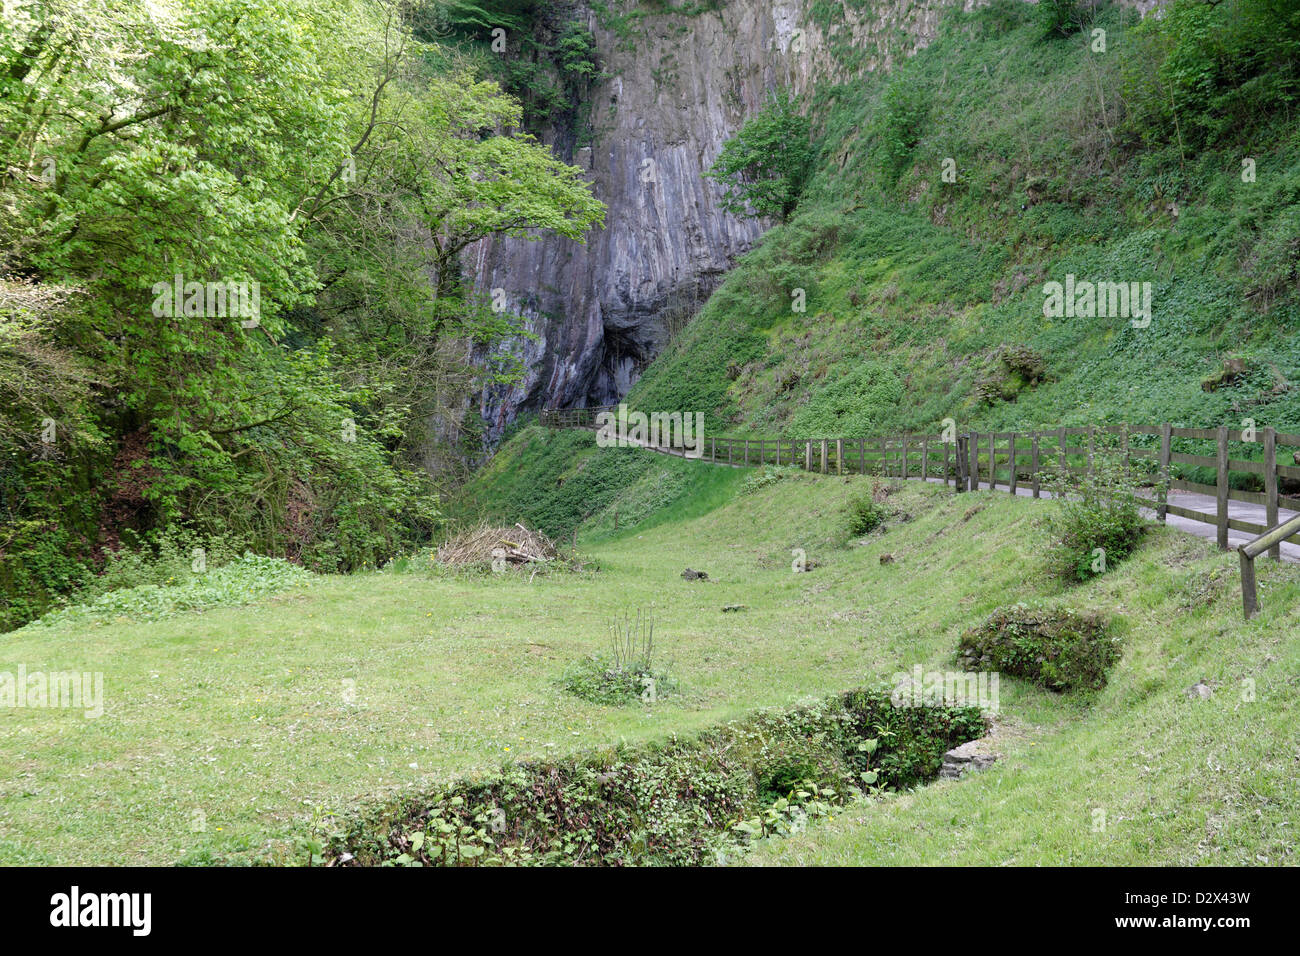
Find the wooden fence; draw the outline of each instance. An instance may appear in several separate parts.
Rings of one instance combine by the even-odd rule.
[[[940,481],[960,491],[1004,487],[1007,491],[1040,497],[1045,483],[1063,471],[1076,476],[1094,470],[1102,454],[1129,472],[1136,484],[1152,489],[1151,505],[1162,523],[1169,514],[1215,526],[1218,546],[1228,549],[1230,529],[1267,537],[1268,555],[1278,560],[1283,540],[1300,539],[1300,528],[1288,535],[1271,534],[1279,527],[1279,509],[1300,512],[1300,451],[1300,436],[1265,427],[1252,432],[1230,431],[1226,426],[1210,429],[1176,427],[1168,423],[1154,426],[1130,425],[1074,427],[1021,432],[966,432],[945,437],[907,434],[873,438],[764,438],[713,436],[699,438],[699,458],[717,464],[742,467],[789,466],[827,474],[858,474]],[[599,413],[617,411],[611,407],[545,410],[541,422],[550,427],[596,428]],[[1214,512],[1173,505],[1166,500],[1169,489],[1202,494],[1215,498]],[[1234,501],[1263,507],[1264,524],[1232,516],[1229,505]],[[646,446],[670,454],[687,455],[678,432]]]

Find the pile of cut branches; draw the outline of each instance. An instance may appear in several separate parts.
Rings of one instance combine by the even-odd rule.
[[[476,526],[455,533],[437,550],[438,563],[454,567],[489,566],[502,561],[512,565],[541,564],[556,561],[559,557],[558,549],[552,540],[540,532],[529,530],[520,523],[508,528],[482,522]]]

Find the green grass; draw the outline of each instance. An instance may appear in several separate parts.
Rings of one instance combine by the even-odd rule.
[[[688,733],[768,705],[786,705],[881,680],[917,664],[947,669],[961,632],[1003,604],[1051,593],[1082,606],[1106,606],[1120,618],[1125,650],[1108,689],[1091,704],[1007,678],[1001,684],[1006,758],[984,776],[887,800],[765,851],[762,859],[1031,862],[1286,861],[1292,837],[1280,823],[1300,818],[1293,781],[1297,634],[1300,574],[1292,567],[1261,569],[1262,616],[1243,623],[1232,556],[1211,553],[1208,543],[1161,529],[1119,569],[1063,595],[1042,569],[1044,504],[991,492],[956,495],[910,483],[885,500],[896,516],[861,542],[848,538],[850,507],[870,486],[869,479],[792,477],[743,495],[723,491],[748,472],[688,463],[725,503],[712,510],[585,542],[602,570],[584,574],[441,576],[423,571],[320,578],[257,604],[94,628],[68,623],[5,635],[0,669],[103,671],[106,713],[96,721],[62,710],[0,709],[0,861],[8,863],[151,863],[298,859],[294,841],[324,813],[350,810],[515,760]],[[651,706],[603,707],[572,698],[554,684],[569,662],[606,648],[610,619],[627,608],[655,608],[657,657],[681,682],[681,693]],[[1210,701],[1188,702],[1182,691],[1203,677],[1219,689]],[[1100,838],[1088,829],[1092,808],[1108,808],[1112,827]],[[790,573],[794,547],[821,564],[811,574]],[[1241,704],[1236,687],[1247,676],[1257,679],[1257,702]],[[707,584],[681,580],[686,565],[709,572]],[[206,832],[191,832],[196,810],[205,815]],[[746,604],[746,612],[722,614],[727,604]]]
[[[1239,426],[1245,416],[1293,432],[1300,424],[1300,304],[1293,275],[1300,182],[1299,128],[1285,116],[1264,113],[1238,138],[1180,156],[1174,147],[1135,143],[1125,121],[1124,67],[1143,61],[1133,11],[1107,5],[1097,16],[1110,37],[1106,55],[1091,54],[1083,36],[1045,40],[1030,5],[1001,2],[970,13],[947,12],[935,42],[909,60],[841,86],[821,84],[810,99],[822,164],[791,223],[772,229],[727,277],[700,313],[634,387],[627,401],[643,410],[704,411],[710,433],[834,436],[936,430],[944,417],[978,430],[1119,423]],[[1050,319],[1043,317],[1043,282],[1066,276],[1152,283],[1154,315],[1148,328],[1133,328],[1126,318]],[[1006,345],[1027,347],[1044,358],[1047,380],[987,403],[978,386],[998,378],[996,351]],[[1231,354],[1245,357],[1249,371],[1240,382],[1208,393],[1200,385]],[[1238,173],[1244,154],[1258,159],[1258,181],[1243,184]],[[894,144],[890,117],[899,111],[911,145]],[[812,13],[832,27],[834,10],[818,3]],[[1291,273],[1275,265],[1280,248],[1289,249]],[[806,292],[806,312],[792,310],[796,288]],[[944,161],[956,162],[956,183],[943,181]]]

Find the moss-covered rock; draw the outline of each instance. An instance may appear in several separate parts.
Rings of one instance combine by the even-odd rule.
[[[958,646],[958,661],[969,669],[991,669],[1022,677],[1053,690],[1099,689],[1105,686],[1107,671],[1120,658],[1120,644],[1112,632],[1112,623],[1099,612],[1057,607],[1030,607],[1023,603],[996,610],[982,625],[965,632]]]

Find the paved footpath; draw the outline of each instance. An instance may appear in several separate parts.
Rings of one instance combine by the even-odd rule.
[[[1171,490],[1168,497],[1169,504],[1204,513],[1212,518],[1217,512],[1216,497],[1194,492]],[[1204,523],[1168,513],[1166,517],[1166,525],[1181,531],[1212,540],[1217,540],[1217,526],[1213,523]],[[1267,526],[1265,506],[1230,499],[1228,503],[1229,517]],[[1234,548],[1256,537],[1255,533],[1239,531],[1230,528],[1228,532],[1229,546]],[[1282,560],[1300,563],[1300,544],[1286,543],[1281,545]],[[1280,508],[1278,514],[1279,523],[1289,519],[1295,512]],[[1032,496],[1032,490],[1019,485],[1015,493],[1019,496]],[[1155,508],[1143,508],[1145,517],[1155,518]],[[981,490],[989,490],[988,482],[980,482]],[[1052,497],[1048,491],[1041,490],[1041,497]],[[1007,489],[1003,486],[995,489],[1007,494]]]
[[[1179,507],[1204,513],[1212,517],[1217,513],[1217,502],[1214,497],[1194,492],[1170,490],[1168,502]],[[1166,525],[1181,531],[1212,540],[1217,540],[1217,526],[1213,523],[1201,522],[1168,513],[1166,517]],[[1230,517],[1266,526],[1266,511],[1264,506],[1230,499],[1228,505]],[[1282,560],[1300,563],[1300,544],[1286,543],[1281,545]],[[1232,549],[1252,539],[1256,534],[1230,529],[1228,533],[1229,544]],[[652,446],[647,443],[640,446],[662,454],[686,457],[681,450]],[[1017,496],[1032,497],[1032,488],[1018,485],[1016,492]],[[746,467],[724,462],[714,462],[707,458],[698,458],[702,462],[727,467]],[[1279,523],[1293,516],[1295,512],[1279,508]],[[1155,519],[1154,508],[1143,508],[1144,516]],[[990,490],[990,483],[981,481],[978,490]],[[1042,489],[1039,497],[1050,498],[1052,494]],[[1007,486],[1003,485],[993,490],[1008,493]],[[938,484],[943,482],[938,478],[928,478],[929,482]],[[919,476],[908,480],[920,480]],[[1267,555],[1262,555],[1260,560],[1266,559]]]

